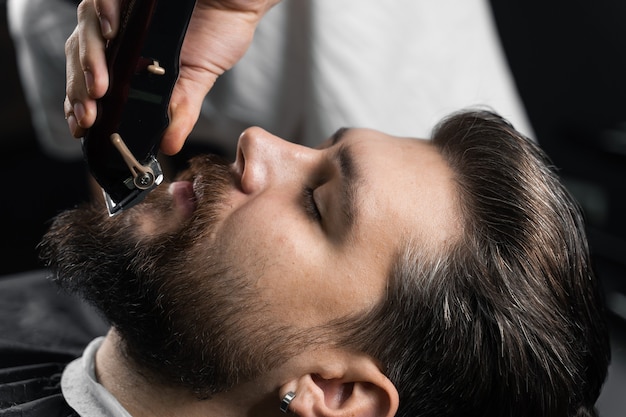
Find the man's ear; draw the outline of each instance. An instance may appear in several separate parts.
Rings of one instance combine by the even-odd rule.
[[[373,360],[366,356],[351,356],[339,362],[332,361],[321,364],[315,372],[305,374],[288,382],[281,387],[280,394],[282,399],[290,390],[297,395],[289,404],[289,410],[302,417],[393,417],[398,409],[399,397],[397,390],[393,384],[380,370]]]

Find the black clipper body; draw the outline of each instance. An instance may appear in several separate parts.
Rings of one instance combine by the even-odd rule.
[[[179,74],[180,52],[190,18],[195,4],[195,0],[127,0],[122,2],[122,12],[118,36],[109,42],[106,51],[109,74],[109,90],[98,102],[97,119],[82,140],[83,155],[91,173],[103,190],[109,214],[113,215],[140,202],[149,192],[162,182],[163,174],[157,158],[162,135],[169,123],[168,107],[172,91]]]

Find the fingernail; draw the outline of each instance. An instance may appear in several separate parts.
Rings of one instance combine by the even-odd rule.
[[[75,116],[72,114],[70,114],[67,118],[67,123],[70,131],[73,136],[75,136],[75,132],[77,131],[78,124],[77,124]]]
[[[87,89],[88,92],[91,96],[93,90],[94,82],[93,74],[89,71],[84,71],[84,76]]]
[[[75,122],[80,123],[84,117],[85,115],[85,109],[81,102],[76,102],[73,107],[73,112],[76,118]]]
[[[108,19],[101,17],[100,18],[100,23],[102,35],[105,37],[108,37],[112,31],[112,28],[110,23]]]

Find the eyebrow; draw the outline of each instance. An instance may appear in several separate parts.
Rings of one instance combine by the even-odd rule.
[[[331,145],[332,146],[338,144],[341,140],[345,138],[346,133],[351,129],[347,127],[342,127],[333,133],[334,134],[330,137]]]
[[[341,175],[340,182],[340,211],[349,232],[353,229],[358,217],[358,212],[357,197],[360,184],[362,180],[362,176],[359,170],[351,147],[340,142],[346,137],[346,133],[350,131],[350,128],[343,127],[337,130],[330,138],[331,146],[339,146],[335,157],[337,161]]]

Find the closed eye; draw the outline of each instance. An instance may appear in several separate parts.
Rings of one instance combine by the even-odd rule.
[[[321,222],[322,218],[321,214],[317,205],[315,201],[314,194],[314,189],[308,186],[303,189],[302,198],[303,196],[303,205],[306,213],[308,217],[317,222]]]

